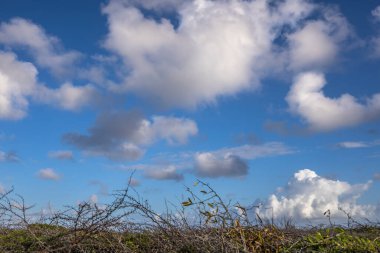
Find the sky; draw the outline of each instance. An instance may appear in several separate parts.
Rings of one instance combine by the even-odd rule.
[[[231,199],[247,206],[261,203],[263,216],[270,206],[275,217],[289,216],[297,220],[321,219],[325,210],[330,210],[334,217],[344,217],[342,209],[356,217],[365,217],[375,221],[380,219],[380,5],[378,1],[248,0],[85,0],[81,1],[63,0],[2,0],[0,4],[0,193],[13,188],[30,203],[41,209],[51,205],[57,208],[87,200],[98,203],[106,203],[112,191],[125,187],[133,173],[132,186],[157,209],[163,209],[166,200],[178,204],[186,194],[185,189],[199,179],[208,183],[226,200]]]

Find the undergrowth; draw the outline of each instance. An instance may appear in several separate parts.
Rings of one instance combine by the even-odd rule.
[[[207,252],[380,252],[380,228],[379,223],[373,223],[359,224],[346,212],[348,221],[347,226],[336,226],[331,223],[325,226],[303,228],[295,226],[290,219],[286,221],[281,225],[277,225],[271,220],[264,219],[257,214],[252,220],[252,209],[242,206],[238,203],[226,202],[207,184],[199,180],[195,185],[195,189],[187,189],[188,197],[177,207],[171,212],[169,207],[164,214],[157,213],[151,207],[148,202],[140,197],[138,193],[128,186],[123,191],[117,191],[112,194],[113,200],[110,204],[99,205],[89,202],[83,202],[75,206],[70,206],[60,211],[51,211],[47,214],[41,214],[31,213],[33,206],[26,205],[24,199],[12,190],[0,195],[0,252],[155,252],[180,252],[184,253]]]

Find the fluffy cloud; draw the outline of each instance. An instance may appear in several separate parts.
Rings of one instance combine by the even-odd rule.
[[[194,155],[195,164],[194,166],[196,175],[203,177],[230,177],[245,176],[248,172],[249,167],[246,161],[262,157],[289,154],[295,152],[294,150],[281,143],[275,142],[272,142],[259,145],[244,145],[236,147],[219,149],[211,152],[201,152]]]
[[[339,12],[329,9],[324,9],[323,19],[310,21],[297,31],[288,35],[288,41],[290,45],[289,55],[290,53],[290,68],[295,69],[319,68],[327,66],[336,61],[339,52],[342,48],[342,43],[352,36],[353,33],[347,21]]]
[[[98,95],[96,89],[92,85],[78,86],[74,86],[70,83],[65,83],[57,89],[51,89],[44,86],[40,86],[38,90],[34,96],[35,100],[41,103],[52,105],[66,110],[72,111],[76,111],[90,104],[95,101]]]
[[[51,158],[62,160],[73,160],[74,158],[73,153],[72,151],[62,150],[58,150],[60,151],[55,151],[49,152],[48,156]]]
[[[196,155],[195,160],[195,168],[196,174],[202,177],[232,177],[243,176],[247,175],[248,171],[248,164],[238,156],[231,155],[227,155],[221,158],[216,157],[213,153],[201,153]]]
[[[35,66],[28,62],[19,61],[14,53],[0,51],[0,119],[17,120],[24,118],[27,114],[28,107],[31,100],[41,103],[52,105],[67,110],[77,110],[84,106],[92,103],[96,97],[96,91],[91,85],[83,86],[75,86],[67,83],[56,89],[51,89],[43,85],[38,83],[37,76],[38,72]]]
[[[45,168],[47,169],[41,169],[37,174],[39,178],[46,180],[55,180],[55,181],[60,179],[61,177],[60,175],[56,173],[53,169],[49,168]]]
[[[261,79],[270,68],[271,73],[288,64],[282,52],[287,50],[285,43],[277,45],[275,41],[283,36],[283,31],[296,31],[300,33],[289,37],[296,60],[300,60],[298,55],[309,46],[304,40],[303,30],[298,31],[299,23],[316,8],[307,1],[299,0],[278,1],[274,4],[264,0],[250,1],[212,1],[206,0],[188,1],[178,7],[179,25],[175,28],[166,18],[158,21],[144,17],[143,13],[131,5],[131,1],[113,0],[102,10],[107,14],[109,25],[109,33],[105,42],[105,46],[123,58],[127,74],[123,84],[111,87],[117,91],[132,91],[142,96],[148,97],[162,105],[167,106],[194,107],[201,103],[210,103],[215,102],[217,97],[235,94],[243,90],[254,89],[258,87]],[[318,27],[318,36],[336,34],[340,34],[340,28],[325,27]],[[326,51],[323,55],[329,54],[332,50],[325,46]],[[312,54],[310,62],[315,61]],[[337,39],[330,43],[338,43]]]
[[[313,131],[327,131],[347,127],[354,126],[362,123],[380,118],[380,92],[374,95],[363,103],[358,102],[356,98],[348,94],[344,94],[338,98],[330,98],[325,96],[322,89],[327,84],[323,74],[312,72],[309,72],[298,75],[286,98],[291,112],[302,117]]]
[[[15,55],[11,53],[1,52],[0,50],[0,118],[16,120],[25,117],[29,103],[27,98],[32,95],[36,89],[37,83],[36,77],[37,75],[37,69],[30,63],[18,61]]]
[[[15,48],[17,47],[26,48],[35,59],[38,65],[47,68],[60,75],[66,73],[68,69],[72,69],[73,63],[79,58],[79,53],[71,51],[64,51],[57,38],[49,35],[39,26],[30,21],[20,18],[15,18],[6,23],[0,23],[0,43]]]
[[[361,196],[371,185],[372,181],[362,184],[351,184],[343,181],[327,179],[318,175],[313,171],[308,169],[303,169],[294,174],[294,176],[285,187],[279,189],[275,194],[271,195],[264,206],[273,208],[273,214],[275,218],[291,217],[297,220],[304,220],[323,219],[325,211],[330,210],[331,214],[333,218],[347,218],[343,212],[339,210],[339,208],[349,213],[354,217],[371,218],[376,217],[377,210],[375,206],[369,205],[361,205],[356,202]],[[266,211],[262,210],[260,214],[266,214],[269,218],[272,214],[272,210],[267,209]]]
[[[134,110],[129,112],[118,112],[102,114],[98,117],[93,127],[89,129],[89,135],[83,135],[75,133],[70,133],[63,136],[64,141],[77,147],[92,155],[98,155],[107,157],[110,159],[119,159],[134,160],[140,158],[145,152],[144,148],[160,140],[164,140],[170,144],[185,144],[189,137],[196,135],[198,131],[196,123],[192,120],[181,118],[154,116],[151,121],[146,119],[139,113]]]
[[[158,180],[171,180],[180,181],[184,179],[183,174],[179,173],[177,169],[174,165],[171,165],[163,167],[157,166],[156,166],[149,168],[146,169],[144,173],[145,177]]]

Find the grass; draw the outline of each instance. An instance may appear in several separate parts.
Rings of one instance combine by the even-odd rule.
[[[348,222],[346,226],[336,226],[332,224],[325,226],[303,228],[296,226],[289,220],[280,225],[257,216],[252,222],[249,218],[249,209],[238,204],[225,203],[220,197],[208,184],[198,181],[195,186],[196,191],[187,188],[188,198],[172,211],[168,211],[164,214],[158,214],[150,206],[148,202],[143,199],[129,186],[124,190],[115,192],[111,203],[100,206],[87,202],[58,211],[39,216],[29,214],[33,207],[26,205],[24,199],[11,191],[0,195],[0,252],[140,252],[181,252],[185,253],[200,252],[380,252],[380,225],[376,223],[359,224],[347,213]]]

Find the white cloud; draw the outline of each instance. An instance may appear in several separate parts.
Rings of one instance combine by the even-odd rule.
[[[74,86],[68,83],[64,84],[55,90],[38,83],[37,77],[38,73],[37,69],[32,63],[19,61],[14,53],[0,51],[0,119],[17,120],[21,119],[25,117],[31,100],[37,102],[52,105],[67,110],[79,110],[80,108],[90,104],[96,99],[97,94],[94,88],[90,85],[84,86]]]
[[[47,104],[55,106],[61,108],[65,110],[76,111],[84,107],[89,105],[96,99],[97,93],[95,89],[92,85],[78,86],[74,86],[70,83],[65,83],[57,89],[51,89],[44,86],[40,86],[38,92],[35,93],[34,97],[36,101]]]
[[[76,146],[91,155],[104,156],[110,159],[120,159],[135,160],[141,157],[145,152],[145,148],[160,140],[164,140],[170,144],[186,144],[189,138],[197,134],[198,130],[196,123],[190,119],[160,116],[153,116],[151,120],[143,118],[138,112],[132,111],[130,112],[117,112],[102,114],[98,117],[93,127],[89,129],[89,135],[83,135],[75,133],[69,133],[64,136],[64,140],[68,143]]]
[[[347,141],[338,143],[337,146],[343,148],[368,148],[378,146],[380,145],[380,140],[375,140],[373,141]]]
[[[369,147],[369,145],[368,144],[364,142],[359,142],[348,141],[344,142],[337,143],[338,147],[345,148],[362,148]]]
[[[170,165],[168,166],[154,166],[150,168],[146,168],[145,173],[144,172],[145,177],[158,180],[171,180],[180,181],[184,179],[183,174],[179,173],[175,165]]]
[[[247,174],[249,167],[246,161],[262,157],[291,154],[296,151],[279,142],[270,142],[259,145],[245,145],[228,148],[224,148],[210,152],[199,152],[194,155],[195,165],[195,173],[204,177],[232,177],[243,176]]]
[[[144,17],[140,11],[124,1],[112,1],[102,10],[107,14],[109,25],[109,33],[105,42],[105,46],[123,58],[128,74],[125,78],[124,84],[111,87],[117,91],[132,91],[142,96],[150,98],[161,105],[194,108],[199,104],[215,102],[217,97],[235,94],[243,90],[250,90],[258,88],[260,79],[266,75],[269,69],[272,73],[281,68],[284,64],[281,54],[277,54],[278,48],[275,41],[281,34],[282,28],[288,26],[295,28],[313,9],[313,5],[306,1],[298,0],[290,0],[278,2],[274,5],[265,0],[251,1],[219,1],[200,0],[187,2],[178,8],[180,19],[179,27],[175,29],[168,20],[162,18],[159,22]]]
[[[6,23],[4,22],[0,24],[0,43],[4,44],[13,48],[26,48],[29,52],[36,60],[37,64],[51,70],[56,74],[60,75],[64,74],[73,67],[73,63],[78,59],[79,53],[72,51],[65,51],[63,50],[59,40],[55,37],[49,35],[39,26],[30,21],[20,18],[15,18]]]
[[[322,89],[327,84],[323,74],[312,72],[306,72],[297,76],[286,98],[291,112],[302,117],[313,131],[327,131],[347,127],[354,126],[362,123],[380,118],[380,93],[374,94],[371,98],[366,100],[365,103],[359,103],[356,98],[348,94],[344,94],[337,98],[330,98],[325,96]]]
[[[308,169],[303,169],[294,174],[294,176],[285,187],[281,188],[274,194],[269,197],[264,206],[273,208],[273,213],[275,218],[291,217],[297,220],[313,219],[320,220],[327,219],[323,216],[325,211],[330,210],[333,219],[340,218],[348,218],[339,208],[349,213],[353,217],[369,218],[370,219],[376,217],[377,211],[375,206],[371,205],[363,205],[357,204],[357,201],[362,195],[371,185],[372,181],[362,184],[352,184],[343,181],[327,179],[318,175],[313,171]],[[269,217],[273,214],[270,208],[265,211],[261,209],[261,214]]]
[[[319,20],[308,21],[306,24],[295,32],[288,35],[288,41],[290,45],[289,55],[290,53],[290,68],[295,69],[319,68],[327,66],[336,61],[339,53],[343,48],[342,43],[351,37],[353,37],[353,33],[347,20],[337,11],[333,9],[322,8],[323,18]]]
[[[193,121],[189,119],[181,118],[170,117],[158,116],[152,116],[152,123],[150,127],[151,137],[152,141],[155,139],[164,139],[170,144],[176,145],[181,144],[186,144],[190,136],[195,136],[198,132],[197,124]]]
[[[6,192],[5,189],[1,183],[0,185],[0,194],[4,194]]]
[[[53,158],[61,160],[73,160],[74,158],[73,153],[72,151],[64,150],[59,150],[57,151],[53,151],[49,152],[48,156],[51,158]]]
[[[236,177],[245,176],[248,172],[248,167],[247,160],[257,159],[256,158],[290,154],[296,152],[295,150],[281,143],[275,142],[270,142],[259,145],[245,145],[205,152],[193,152],[191,151],[175,153],[161,153],[151,158],[150,157],[151,163],[146,164],[124,165],[118,166],[118,169],[125,170],[135,169],[144,171],[146,175],[150,174],[159,177],[166,174],[170,178],[177,178],[179,174],[182,178],[182,173],[178,171],[190,172],[202,177],[210,177],[214,178],[221,177]],[[177,176],[175,176],[175,171],[179,172]]]
[[[231,155],[227,155],[224,157],[220,158],[211,153],[200,153],[195,156],[195,168],[196,174],[202,177],[233,177],[244,176],[248,174],[248,164],[238,156]]]
[[[28,97],[32,95],[37,86],[37,82],[36,78],[37,74],[37,69],[30,63],[18,61],[14,54],[0,51],[0,119],[6,119],[17,120],[26,116],[29,103]]]
[[[37,174],[39,178],[47,180],[55,180],[55,181],[60,179],[61,177],[60,175],[56,173],[53,169],[49,168],[45,168],[47,169],[41,169]]]

